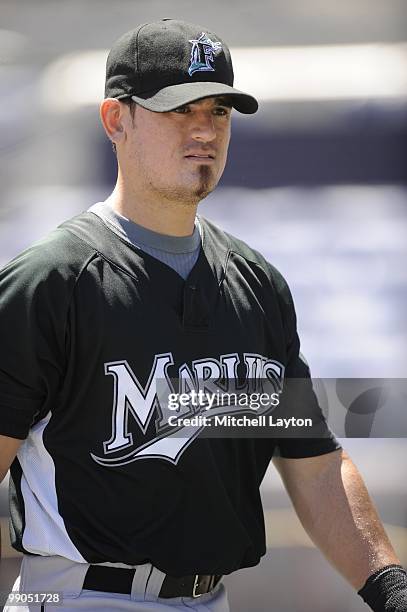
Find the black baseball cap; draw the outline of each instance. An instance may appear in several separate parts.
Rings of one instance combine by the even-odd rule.
[[[233,88],[234,76],[230,52],[226,44],[215,34],[204,27],[172,19],[164,19],[156,22],[143,24],[121,36],[114,44],[108,56],[106,68],[105,96],[118,99],[130,98],[146,109],[157,112],[165,112],[206,97],[219,96],[229,96],[232,106],[242,113],[255,113],[258,108],[257,100],[252,96]]]

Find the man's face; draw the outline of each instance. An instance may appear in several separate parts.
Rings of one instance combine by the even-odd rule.
[[[215,188],[223,172],[226,163],[228,146],[230,138],[231,108],[227,99],[210,97],[181,107],[173,111],[161,113],[153,112],[137,106],[133,122],[129,123],[128,136],[125,144],[123,161],[128,179],[137,181],[138,188],[142,185],[150,193],[155,193],[167,199],[187,203],[197,203]]]

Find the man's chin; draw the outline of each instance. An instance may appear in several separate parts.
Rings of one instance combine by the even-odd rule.
[[[212,168],[206,165],[199,166],[199,178],[197,182],[198,183],[194,191],[194,195],[195,195],[197,199],[203,199],[208,195],[215,189],[217,185]]]
[[[213,184],[207,185],[209,184],[202,184],[195,190],[193,194],[196,198],[200,200],[206,197],[216,188],[216,184],[211,183]]]

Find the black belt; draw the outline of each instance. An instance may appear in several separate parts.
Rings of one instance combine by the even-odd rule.
[[[137,569],[130,569],[96,565],[90,565],[84,580],[83,588],[98,591],[127,594],[131,593],[132,582]],[[198,597],[212,590],[218,584],[223,575],[197,575],[178,577],[166,575],[160,590],[158,597],[164,598],[187,597]]]

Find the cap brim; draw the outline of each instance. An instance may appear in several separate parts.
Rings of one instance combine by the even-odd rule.
[[[155,92],[148,92],[137,96],[135,95],[130,97],[141,106],[149,110],[156,112],[167,112],[189,103],[208,97],[219,96],[226,96],[230,97],[232,106],[241,113],[252,114],[258,110],[258,103],[255,98],[223,83],[202,81],[198,82],[186,83],[169,86]]]

